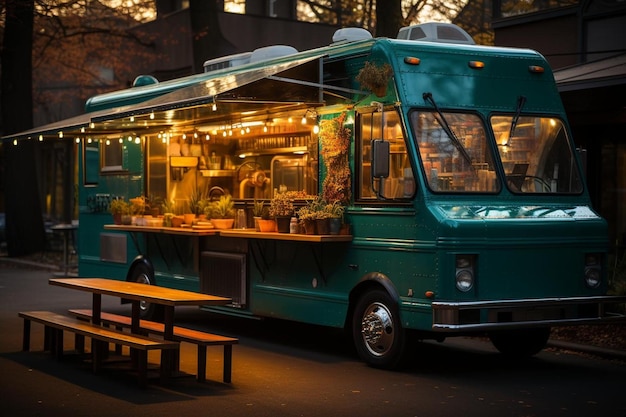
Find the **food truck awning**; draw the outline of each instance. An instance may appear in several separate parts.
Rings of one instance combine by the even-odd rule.
[[[321,98],[321,86],[318,61],[324,54],[310,54],[298,59],[284,59],[280,62],[265,65],[261,63],[245,65],[238,69],[221,70],[195,76],[195,83],[181,85],[179,89],[155,98],[136,104],[92,112],[4,137],[5,140],[43,137],[72,137],[95,134],[113,134],[139,128],[165,128],[192,120],[201,120],[211,115],[217,117],[227,111],[232,111],[232,103],[238,103],[237,111],[245,111],[244,106],[282,108],[287,109],[294,106],[300,107],[319,102]],[[210,105],[215,102],[221,107],[219,112],[213,111]],[[286,87],[284,83],[292,81],[297,87]],[[277,74],[282,74],[279,79],[270,79]],[[204,105],[202,110],[192,108]],[[277,88],[277,83],[284,84]]]
[[[258,85],[253,88],[220,97],[220,96],[280,73],[291,72],[294,80],[306,83],[311,82],[319,82],[319,73],[317,65],[309,70],[303,70],[299,67],[316,60],[324,56],[319,54],[291,60],[272,65],[251,67],[247,65],[238,70],[220,71],[214,73],[207,73],[205,78],[200,79],[194,84],[142,103],[113,109],[106,115],[102,115],[94,118],[95,122],[111,119],[118,119],[198,106],[220,101],[231,101],[236,100],[256,103],[275,102],[319,102],[318,91],[309,87],[297,89],[292,88],[272,89],[271,94],[263,94],[266,89]]]

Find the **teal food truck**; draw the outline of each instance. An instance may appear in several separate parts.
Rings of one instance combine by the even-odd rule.
[[[16,144],[30,136],[55,141],[59,132],[75,141],[78,153],[79,233],[79,276],[136,281],[230,297],[233,303],[210,311],[247,317],[271,317],[347,329],[362,360],[378,367],[394,367],[406,351],[408,330],[427,340],[474,334],[487,335],[502,354],[533,356],[546,345],[552,326],[613,322],[624,319],[617,311],[626,298],[607,296],[607,224],[591,207],[581,164],[548,62],[534,50],[476,46],[467,34],[453,25],[432,23],[401,29],[398,39],[372,38],[364,29],[339,29],[329,46],[301,52],[282,44],[206,62],[204,73],[160,83],[150,77],[140,77],[135,87],[90,98],[85,115],[9,138]],[[274,215],[282,214],[278,202],[297,220],[290,233],[275,232],[277,226],[253,218],[269,207]],[[334,217],[341,218],[341,231],[306,231],[303,226],[308,219]],[[121,200],[131,203],[136,215],[126,224],[113,224],[110,208]],[[222,205],[222,217],[236,218],[234,226],[218,226],[216,210]],[[158,316],[156,307],[145,304],[145,316]]]

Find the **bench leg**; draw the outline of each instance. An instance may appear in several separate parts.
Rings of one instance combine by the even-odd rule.
[[[201,382],[205,381],[206,377],[206,355],[207,349],[205,345],[197,344],[197,381]]]
[[[231,383],[232,365],[232,345],[224,345],[224,353],[223,376],[223,381],[227,383]]]
[[[64,333],[62,329],[51,329],[51,333],[53,334],[53,353],[57,360],[61,360],[63,356],[64,345],[64,341],[63,337]]]
[[[140,387],[145,387],[147,384],[147,351],[143,350],[137,350],[136,354],[138,359],[138,381]]]
[[[85,352],[85,338],[84,336],[79,334],[75,334],[74,341],[75,346],[75,350],[81,354]]]
[[[54,354],[54,332],[52,328],[44,325],[44,343],[43,350],[46,351],[50,351]]]
[[[29,351],[30,347],[30,334],[31,324],[30,320],[26,319],[24,319],[23,330],[23,339],[22,350],[25,351]]]

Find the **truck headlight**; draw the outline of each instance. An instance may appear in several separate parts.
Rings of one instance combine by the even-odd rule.
[[[474,284],[474,277],[475,255],[457,255],[455,263],[456,267],[456,286],[458,290],[463,292],[467,292],[473,288]]]
[[[585,284],[590,288],[597,288],[600,286],[602,278],[601,267],[601,260],[602,258],[600,254],[586,254],[585,259],[585,267],[584,272]]]

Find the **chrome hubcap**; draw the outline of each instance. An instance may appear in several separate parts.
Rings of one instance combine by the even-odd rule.
[[[383,356],[393,347],[394,333],[393,322],[391,313],[384,304],[378,303],[373,303],[368,307],[364,313],[361,332],[367,348],[370,353],[375,356]]]

